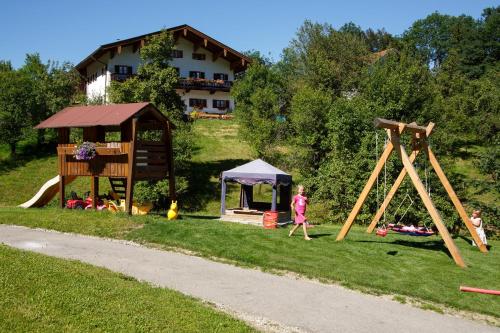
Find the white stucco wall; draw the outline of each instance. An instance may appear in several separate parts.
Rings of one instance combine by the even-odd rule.
[[[189,71],[200,71],[205,73],[205,79],[212,80],[214,73],[223,73],[228,75],[228,81],[234,81],[234,73],[230,68],[230,63],[221,56],[215,61],[212,60],[212,53],[202,47],[200,47],[194,52],[193,43],[183,38],[179,38],[174,48],[183,51],[183,58],[175,58],[171,60],[171,66],[179,68],[180,77],[189,77]],[[123,47],[120,54],[115,53],[114,57],[110,60],[109,52],[87,67],[87,78],[97,72],[97,78],[87,84],[87,98],[102,98],[106,93],[106,87],[111,83],[111,74],[115,72],[115,65],[131,66],[133,75],[137,73],[137,69],[141,61],[139,51],[133,52],[133,46]],[[211,95],[209,91],[197,90],[191,90],[187,92],[181,89],[176,89],[177,92],[185,103],[187,112],[191,112],[191,107],[189,107],[189,98],[201,98],[207,100],[207,107],[203,111],[207,112],[220,113],[219,109],[213,107],[213,99],[230,100],[230,110],[234,109],[234,102],[230,97],[230,92],[217,91]],[[192,53],[201,53],[206,55],[206,60],[198,60],[192,59]],[[104,64],[107,64],[107,71],[103,72]]]
[[[212,53],[201,46],[194,52],[193,43],[183,38],[179,38],[174,48],[183,51],[183,58],[173,58],[170,64],[174,67],[178,67],[180,71],[180,77],[189,77],[189,71],[198,71],[205,72],[205,79],[213,79],[213,73],[221,73],[228,74],[228,81],[234,81],[234,73],[230,69],[230,63],[222,57],[220,57],[214,62],[212,59]],[[198,53],[205,54],[206,58],[205,60],[196,60],[191,58],[193,53]]]

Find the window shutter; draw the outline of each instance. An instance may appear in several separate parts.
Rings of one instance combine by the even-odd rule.
[[[205,77],[205,73],[204,72],[200,72],[200,78],[204,79]]]
[[[131,75],[132,73],[132,66],[128,66],[127,71],[129,72],[127,73]]]
[[[115,73],[119,73],[119,65],[115,65]]]

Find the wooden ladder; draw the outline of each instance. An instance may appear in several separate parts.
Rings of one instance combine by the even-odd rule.
[[[115,178],[109,177],[109,181],[113,192],[115,192],[120,198],[121,199],[125,199],[126,190],[127,186],[127,178]]]

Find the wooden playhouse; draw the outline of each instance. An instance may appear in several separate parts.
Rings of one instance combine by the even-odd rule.
[[[58,130],[58,153],[59,195],[61,208],[65,206],[65,186],[76,177],[86,176],[91,178],[91,195],[94,209],[96,206],[99,189],[99,177],[108,177],[112,190],[126,201],[126,211],[130,213],[132,208],[134,183],[143,180],[159,180],[167,178],[169,182],[169,195],[171,200],[175,200],[175,185],[173,163],[172,140],[172,131],[175,127],[167,118],[149,102],[139,103],[68,107],[64,109],[36,126],[37,129],[52,128]],[[96,156],[90,160],[77,160],[75,156],[77,145],[71,141],[71,130],[82,129],[83,142],[91,142],[96,144]]]

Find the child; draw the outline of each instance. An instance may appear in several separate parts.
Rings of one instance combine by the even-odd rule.
[[[487,245],[487,241],[485,233],[483,227],[483,223],[481,217],[481,211],[479,210],[474,210],[472,215],[470,219],[475,228],[476,231],[480,239],[483,243],[485,245]],[[473,240],[471,245],[476,246],[475,242]]]
[[[305,195],[304,188],[301,184],[298,187],[298,194],[293,197],[291,204],[291,208],[295,213],[295,225],[289,233],[290,238],[296,230],[302,225],[303,226],[304,238],[306,240],[311,240],[307,233],[307,227],[306,223],[307,219],[304,215],[306,211],[306,207],[308,203],[308,199]]]

